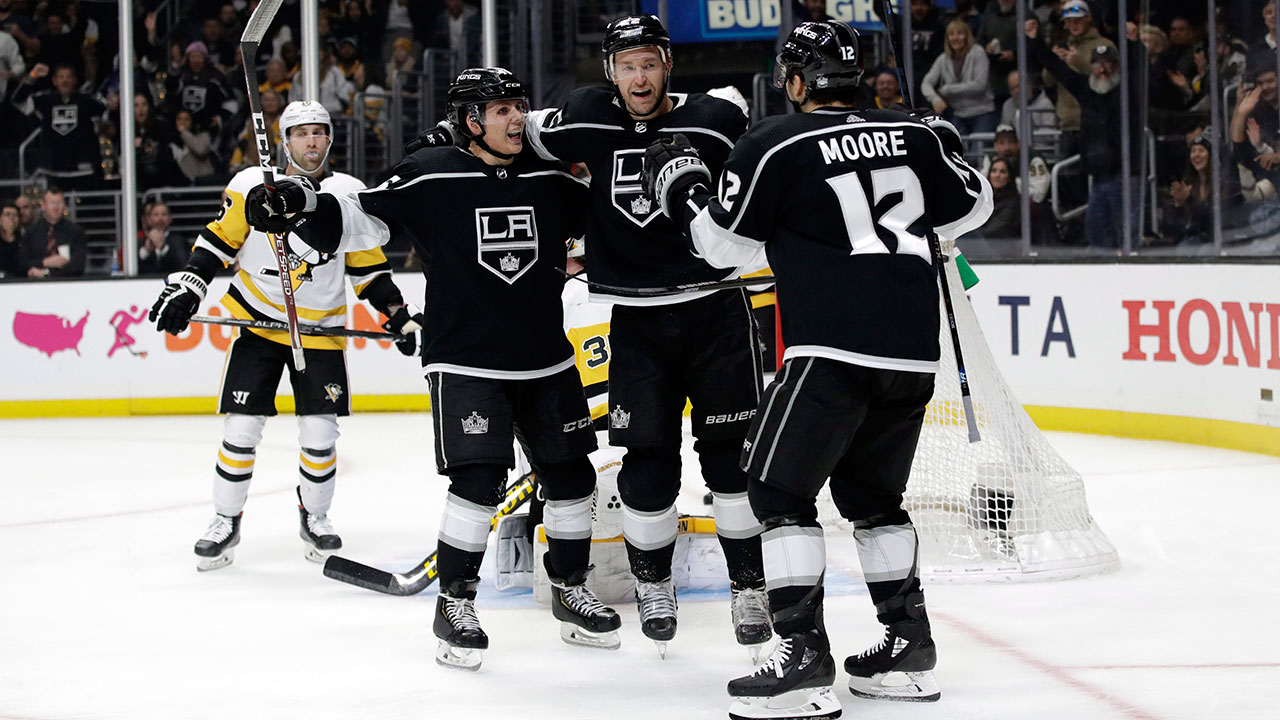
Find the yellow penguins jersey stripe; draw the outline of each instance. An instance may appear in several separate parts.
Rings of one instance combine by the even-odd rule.
[[[252,459],[243,461],[231,459],[221,451],[219,451],[219,461],[223,464],[229,467],[244,469],[245,468],[252,468],[255,461]]]
[[[249,291],[251,298],[257,301],[259,305],[265,305],[282,315],[285,311],[284,304],[274,302],[253,279],[245,270],[241,270],[236,277],[239,281],[239,286]],[[342,323],[324,322],[325,320],[339,316],[345,318],[346,312],[345,297],[342,305],[324,310],[308,308],[299,304],[296,308],[298,318],[318,324],[338,326]]]
[[[750,301],[753,309],[775,305],[776,303],[776,292],[764,292],[750,295]]]

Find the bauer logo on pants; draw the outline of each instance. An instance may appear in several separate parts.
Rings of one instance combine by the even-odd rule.
[[[537,227],[534,207],[512,207],[508,208],[476,208],[476,230],[478,258],[479,263],[506,281],[512,284],[535,264],[539,255]]]

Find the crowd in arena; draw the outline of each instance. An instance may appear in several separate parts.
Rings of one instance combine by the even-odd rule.
[[[993,241],[1022,238],[1023,202],[1030,204],[1029,238],[1034,245],[1087,245],[1091,251],[1114,252],[1124,238],[1119,49],[1122,34],[1129,50],[1131,233],[1136,247],[1174,246],[1183,250],[1213,245],[1214,203],[1231,239],[1275,234],[1280,228],[1275,196],[1280,179],[1280,99],[1277,94],[1276,0],[1217,2],[1216,38],[1210,38],[1204,1],[1130,2],[1128,21],[1119,18],[1117,0],[1026,0],[1031,27],[1018,27],[1016,0],[910,0],[912,86],[915,105],[930,106],[969,138],[970,160],[989,175],[997,209],[979,235]],[[91,0],[0,0],[0,178],[5,215],[18,217],[16,230],[0,218],[0,276],[51,277],[83,273],[83,253],[70,230],[67,243],[29,235],[42,209],[61,202],[62,192],[119,188],[119,57],[105,40],[111,19],[94,20]],[[197,0],[185,4],[173,27],[161,28],[156,11],[138,13],[133,55],[136,172],[139,193],[158,187],[219,186],[255,160],[238,38],[257,0]],[[450,51],[458,68],[480,64],[480,12],[474,0],[320,0],[320,101],[336,119],[369,111],[355,102],[387,95],[396,72],[415,71],[426,48]],[[295,88],[302,59],[299,3],[286,2],[256,57],[263,105],[274,147],[280,143],[276,123]],[[900,101],[899,65],[891,57],[865,74],[867,107],[888,107]],[[1031,157],[1023,178],[1018,90],[1027,86]],[[144,238],[168,232],[143,213],[144,268],[170,252]],[[1210,53],[1217,55],[1222,121],[1211,123]],[[798,19],[825,17],[830,4],[822,0],[791,0]],[[1028,78],[1018,76],[1018,34],[1026,35]],[[39,188],[21,186],[34,172],[43,177]],[[1154,185],[1146,184],[1149,158],[1154,158]]]

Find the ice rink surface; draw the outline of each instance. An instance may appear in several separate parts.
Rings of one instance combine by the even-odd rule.
[[[472,674],[437,667],[430,624],[436,590],[404,599],[332,582],[303,558],[294,493],[297,450],[292,417],[270,420],[258,458],[235,563],[213,573],[197,573],[191,548],[212,516],[210,490],[222,419],[213,416],[0,421],[0,676],[0,720],[247,718],[321,720],[436,718],[677,719],[727,717],[726,681],[753,668],[732,637],[726,591],[682,597],[679,632],[664,662],[639,632],[634,605],[621,606],[623,647],[613,652],[568,647],[559,640],[557,622],[528,593],[502,594],[482,585],[478,612],[492,643],[480,672]],[[1050,433],[1051,443],[1084,475],[1091,512],[1121,553],[1122,569],[1109,575],[1061,582],[1009,585],[925,585],[939,654],[940,703],[919,705],[852,698],[840,672],[836,692],[848,719],[1238,720],[1280,718],[1280,529],[1280,458],[1172,444]],[[362,415],[342,420],[337,493],[331,517],[352,559],[394,570],[409,569],[432,549],[446,485],[435,473],[426,415]],[[879,639],[880,629],[861,583],[852,538],[828,535],[831,583],[825,611],[837,662]],[[684,512],[704,513],[696,464],[686,446]]]

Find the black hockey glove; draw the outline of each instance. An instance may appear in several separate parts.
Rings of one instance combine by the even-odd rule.
[[[404,152],[406,156],[426,147],[445,147],[462,145],[466,138],[447,120],[442,120],[437,125],[422,132],[417,136],[404,144]]]
[[[166,280],[167,284],[150,310],[148,319],[156,324],[158,330],[177,335],[187,328],[191,317],[195,315],[207,291],[207,283],[192,271],[184,270],[170,275]]]
[[[261,185],[253,187],[246,196],[246,220],[255,229],[270,233],[286,233],[303,218],[297,216],[316,210],[319,184],[307,175],[277,177],[274,190]]]
[[[421,331],[425,322],[425,317],[420,308],[412,305],[404,305],[397,309],[382,326],[387,332],[401,336],[395,340],[397,349],[404,355],[412,357],[421,355]]]
[[[944,149],[952,159],[958,159],[963,162],[965,151],[965,145],[957,128],[951,123],[935,113],[932,108],[917,108],[909,111],[910,115],[928,125],[940,139]]]
[[[697,151],[683,134],[676,134],[670,139],[657,139],[646,149],[642,173],[642,185],[647,195],[658,200],[661,211],[670,219],[679,220],[672,215],[673,203],[682,203],[691,189],[700,184],[710,189],[712,183],[710,172],[698,155]]]

